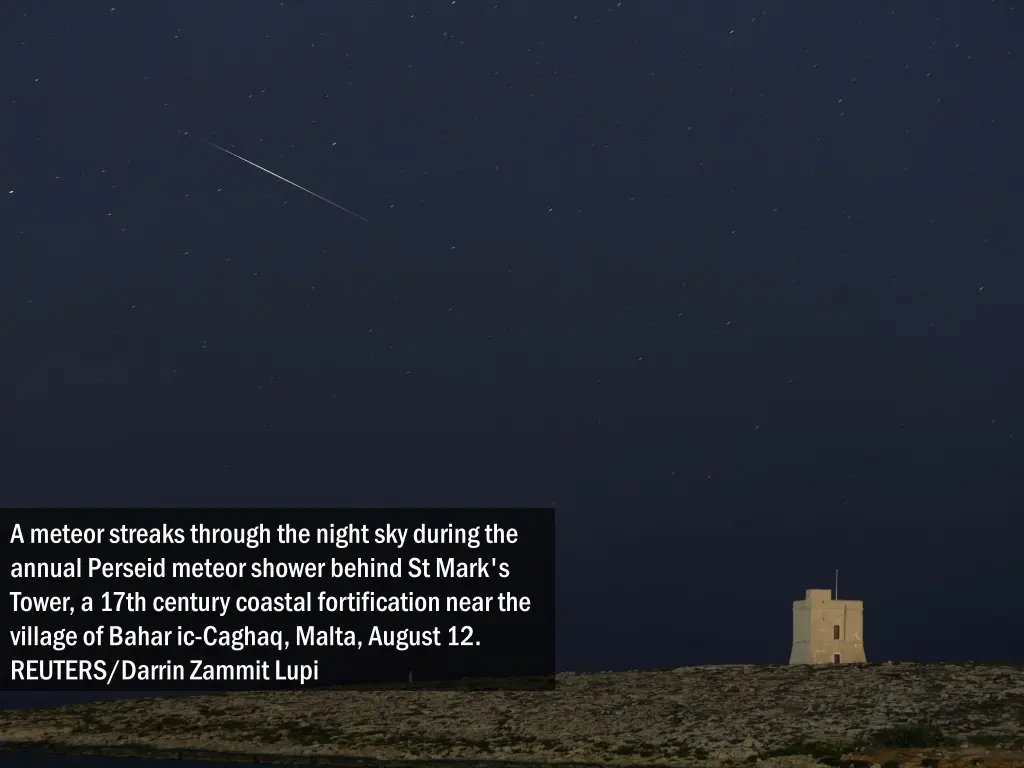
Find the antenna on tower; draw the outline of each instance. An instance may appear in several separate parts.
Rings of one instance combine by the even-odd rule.
[[[834,600],[838,601],[838,583],[839,579],[838,574],[838,569],[836,569],[835,574],[835,585]]]

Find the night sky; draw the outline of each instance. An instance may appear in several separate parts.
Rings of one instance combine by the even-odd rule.
[[[421,0],[7,1],[2,15],[0,153],[0,502],[5,506],[558,506],[559,666],[579,670],[788,661],[792,601],[840,576],[840,597],[864,599],[868,659],[1024,661],[1021,638],[1024,428],[1023,13],[1011,3],[668,0]],[[210,140],[366,218],[365,222],[205,143]]]

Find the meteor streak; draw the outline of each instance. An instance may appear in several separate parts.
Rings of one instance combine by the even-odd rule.
[[[366,218],[296,183],[257,164],[209,140],[202,139],[215,148],[251,165],[323,201],[363,221],[369,223]]]

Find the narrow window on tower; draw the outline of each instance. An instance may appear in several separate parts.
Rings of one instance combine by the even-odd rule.
[[[839,640],[840,638],[840,625],[834,625],[833,636],[835,640]]]

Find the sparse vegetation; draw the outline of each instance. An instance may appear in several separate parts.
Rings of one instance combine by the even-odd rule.
[[[562,675],[555,691],[458,691],[383,689],[370,692],[331,690],[276,693],[246,693],[108,702],[34,711],[0,712],[0,748],[12,749],[32,744],[48,748],[123,754],[128,745],[141,754],[258,758],[263,763],[333,754],[379,762],[377,768],[431,768],[440,761],[467,765],[475,760],[503,768],[526,762],[570,767],[591,764],[698,766],[709,760],[751,766],[759,760],[790,757],[846,768],[887,760],[883,768],[910,768],[933,756],[930,752],[914,755],[913,750],[954,749],[965,743],[976,749],[1010,748],[1024,740],[1024,697],[1011,691],[1024,689],[1024,668],[957,665],[867,665],[839,667],[725,666],[642,672]]]
[[[847,753],[855,751],[857,745],[851,743],[837,742],[806,741],[793,743],[787,746],[776,749],[764,756],[769,757],[776,757],[798,755],[812,757],[821,762],[832,765],[837,765],[842,762],[842,756]]]
[[[928,723],[922,722],[895,726],[874,732],[865,742],[867,746],[891,748],[925,748],[942,746],[950,743],[936,727]]]
[[[994,733],[978,733],[976,734],[971,734],[965,737],[965,742],[973,746],[988,747],[995,747],[1008,741],[1009,740],[1006,735]]]

